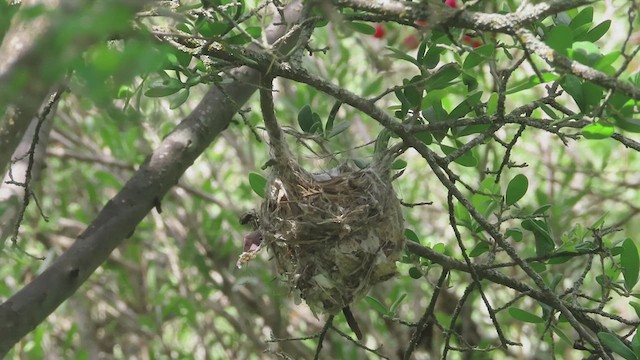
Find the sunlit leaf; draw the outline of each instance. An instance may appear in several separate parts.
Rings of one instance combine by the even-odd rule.
[[[586,126],[581,129],[581,132],[584,137],[588,139],[603,139],[611,137],[614,133],[616,129],[612,126],[598,122],[597,123],[593,123]]]
[[[585,34],[581,35],[577,40],[582,41],[596,42],[598,40],[607,33],[611,25],[611,20],[605,20],[590,30]]]
[[[566,54],[568,48],[570,48],[574,40],[571,29],[567,26],[562,25],[558,25],[550,29],[550,31],[545,34],[545,42],[553,49],[561,53]]]

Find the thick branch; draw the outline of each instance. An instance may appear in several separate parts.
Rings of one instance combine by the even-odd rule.
[[[134,232],[137,225],[179,179],[184,172],[207,147],[216,136],[227,127],[232,117],[255,91],[260,73],[247,67],[241,67],[232,71],[233,81],[229,84],[213,87],[194,110],[173,130],[113,199],[109,201],[96,218],[69,249],[46,270],[29,284],[0,306],[0,359],[8,352],[12,346],[41,322],[64,301],[108,258],[112,251]],[[285,11],[285,19],[276,16],[274,24],[267,29],[268,39],[271,43],[284,34],[287,29],[285,22],[297,21],[302,6],[295,0]]]

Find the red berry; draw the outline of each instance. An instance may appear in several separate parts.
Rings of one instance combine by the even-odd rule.
[[[426,21],[415,21],[415,24],[419,26],[424,27],[427,25]]]
[[[457,8],[457,1],[455,0],[445,0],[445,5],[452,8]]]
[[[478,48],[478,47],[482,46],[482,43],[479,41],[467,35],[466,34],[463,38],[463,42],[469,45],[474,48]]]
[[[373,37],[379,39],[383,38],[385,34],[385,30],[383,26],[380,24],[376,24],[375,27],[375,32],[373,35]]]
[[[409,50],[412,50],[417,48],[420,44],[420,42],[418,38],[414,35],[408,35],[403,41],[403,46]]]

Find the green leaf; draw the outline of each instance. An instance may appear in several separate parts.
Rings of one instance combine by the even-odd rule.
[[[638,250],[633,240],[629,238],[624,240],[622,245],[623,251],[621,254],[620,262],[622,267],[622,271],[624,278],[625,288],[629,291],[631,291],[638,281],[638,276],[640,268],[640,257],[638,253]]]
[[[474,67],[486,61],[491,58],[495,49],[492,44],[488,44],[482,46],[475,49],[471,52],[469,54],[464,61],[462,68],[466,70]]]
[[[357,158],[353,158],[352,160],[357,167],[361,169],[363,169],[367,168],[370,164],[368,161],[361,159]]]
[[[409,240],[415,242],[419,244],[420,242],[420,241],[417,235],[412,229],[406,228],[404,231],[404,236]]]
[[[533,212],[533,215],[539,215],[543,214],[548,210],[551,208],[551,204],[546,204],[541,206]]]
[[[629,304],[632,306],[635,312],[637,317],[640,318],[640,303],[636,302],[630,302]]]
[[[250,172],[252,173],[249,173],[249,183],[253,191],[258,195],[263,198],[265,197],[266,185],[267,181],[266,178],[259,174],[254,172]]]
[[[544,272],[547,269],[545,264],[544,263],[534,262],[530,264],[530,266],[535,272],[540,273]]]
[[[432,245],[432,250],[433,250],[440,253],[444,254],[447,250],[446,245],[442,243],[438,243],[433,246]]]
[[[430,47],[422,58],[422,63],[427,69],[431,69],[435,68],[438,64],[440,60],[440,56],[444,49],[437,46],[434,46]]]
[[[260,37],[262,33],[262,28],[258,26],[249,26],[251,27],[247,27],[245,30],[251,37],[255,39]]]
[[[481,241],[469,252],[468,256],[471,257],[476,257],[481,255],[490,250],[490,246],[487,242],[483,241]]]
[[[482,96],[483,92],[479,91],[467,96],[460,104],[449,113],[448,118],[449,120],[453,120],[458,119],[463,117],[473,110],[476,106],[480,105],[480,100]]]
[[[134,93],[132,89],[128,86],[124,85],[121,85],[118,89],[117,93],[115,97],[115,98],[119,99],[123,99],[128,98]]]
[[[183,88],[185,89],[181,89],[171,101],[170,104],[170,109],[175,109],[182,105],[188,99],[189,95],[189,88]]]
[[[407,61],[417,66],[421,65],[413,58],[413,57],[406,54],[406,52],[387,46],[386,48],[392,52],[393,53],[389,56],[396,58]]]
[[[615,125],[621,129],[631,132],[636,133],[640,133],[640,120],[632,118],[616,117],[614,118],[615,122]]]
[[[555,244],[548,231],[547,225],[543,221],[534,219],[527,219],[522,222],[522,227],[527,230],[532,232],[534,234],[536,249],[536,256],[545,256],[551,254],[555,247]]]
[[[506,93],[507,95],[516,93],[525,90],[529,89],[533,87],[542,83],[545,83],[557,80],[560,77],[556,74],[547,72],[542,74],[542,81],[537,75],[533,75],[523,81],[518,83],[512,87],[508,89]],[[497,105],[497,98],[496,103]]]
[[[374,310],[382,315],[389,315],[389,311],[387,310],[386,306],[384,306],[382,302],[371,296],[367,295],[366,297],[365,295],[365,302]]]
[[[569,25],[570,28],[574,30],[579,28],[585,25],[590,24],[593,20],[593,7],[586,7],[572,19]]]
[[[582,35],[577,38],[578,41],[582,41],[595,42],[605,35],[609,29],[611,25],[611,20],[605,20],[592,29],[587,32],[587,33]]]
[[[397,309],[402,302],[407,297],[407,293],[405,293],[403,292],[392,304],[390,307],[389,311],[391,314],[395,314],[397,310]]]
[[[414,279],[418,279],[422,278],[423,274],[422,273],[419,269],[415,267],[411,267],[408,272],[410,277]]]
[[[353,22],[348,22],[349,27],[355,31],[366,35],[371,35],[375,34],[376,31],[374,27],[370,25],[365,23],[352,21]]]
[[[453,161],[465,167],[475,167],[478,162],[470,149]],[[450,146],[444,145],[440,145],[441,148],[445,155],[449,155],[458,149]]]
[[[554,325],[552,325],[552,329],[555,334],[569,345],[573,345],[573,341],[558,327]]]
[[[432,75],[426,80],[425,84],[425,88],[429,91],[446,88],[451,85],[451,81],[457,78],[461,73],[459,68],[457,64],[453,63],[452,64],[448,64],[441,67]]]
[[[251,37],[250,37],[243,33],[241,33],[229,37],[225,39],[225,42],[230,45],[243,45],[248,43],[251,41]]]
[[[603,139],[611,137],[614,134],[615,130],[614,126],[604,124],[599,122],[593,123],[582,128],[581,132],[583,136],[587,139]]]
[[[304,105],[300,111],[299,110],[298,117],[298,123],[302,131],[306,133],[310,133],[313,126],[315,122],[313,118],[313,114],[309,105]]]
[[[351,123],[347,121],[338,121],[332,128],[327,138],[331,138],[336,136],[348,129],[350,127]]]
[[[599,332],[597,335],[603,345],[610,350],[628,360],[638,360],[638,358],[631,349],[624,344],[618,337],[610,333],[604,332]]]
[[[514,241],[518,242],[522,241],[523,237],[523,233],[521,229],[517,228],[510,228],[505,231],[505,238],[511,237]]]
[[[417,89],[415,85],[410,85],[406,87],[405,88],[403,92],[411,107],[414,108],[420,106],[422,99],[422,91]]]
[[[174,94],[185,86],[177,79],[168,77],[167,78],[155,81],[150,85],[148,90],[144,94],[148,97],[162,97]]]
[[[498,100],[498,94],[494,91],[487,102],[487,115],[491,115],[495,114],[497,110]]]
[[[426,131],[422,131],[414,134],[416,138],[422,142],[426,145],[430,145],[433,141],[433,137],[431,136],[430,132]]]
[[[392,163],[391,168],[391,169],[396,170],[400,170],[406,168],[407,164],[406,160],[398,159]]]
[[[526,194],[528,187],[528,180],[526,176],[522,174],[518,174],[510,181],[507,187],[506,194],[506,205],[510,206],[514,204],[518,201]]]
[[[561,53],[565,54],[567,53],[567,49],[571,47],[574,41],[571,29],[567,26],[563,25],[559,25],[551,28],[545,35],[545,41],[549,47]]]
[[[508,311],[510,315],[514,318],[523,322],[530,323],[544,323],[544,319],[534,314],[528,312],[524,310],[517,308],[511,307]]]
[[[636,333],[633,338],[631,342],[631,345],[633,350],[635,354],[640,354],[640,331],[636,330]]]

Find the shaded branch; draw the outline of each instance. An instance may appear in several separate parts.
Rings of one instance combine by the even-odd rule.
[[[258,72],[245,66],[232,71],[233,80],[229,83],[213,87],[204,97],[197,107],[166,137],[155,151],[150,155],[118,194],[111,199],[71,247],[30,283],[0,306],[0,357],[4,356],[12,346],[41,322],[64,301],[73,294],[125,239],[133,235],[136,227],[148,213],[177,182],[184,172],[220,133],[227,127],[233,116],[255,91],[259,78]],[[267,37],[271,43],[285,33],[288,28],[284,18],[276,17],[274,24],[267,29]],[[285,9],[286,22],[296,21],[300,13],[300,2],[294,2]],[[284,46],[283,51],[289,50]]]

